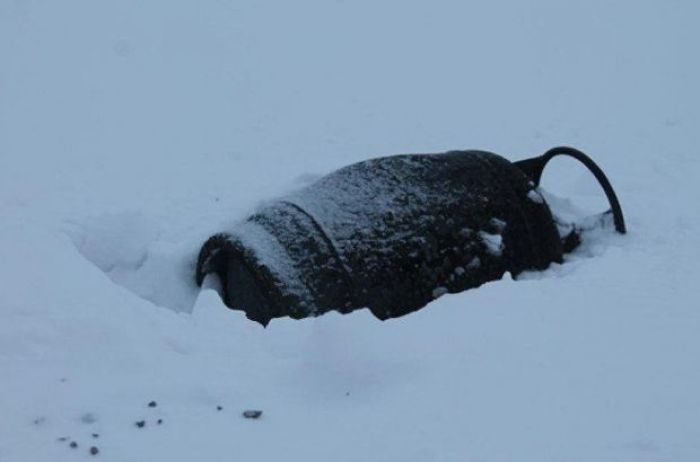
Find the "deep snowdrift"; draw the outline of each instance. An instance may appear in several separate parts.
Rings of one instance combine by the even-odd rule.
[[[700,231],[697,141],[700,72],[696,58],[698,5],[694,2],[544,2],[440,3],[302,2],[117,3],[0,1],[0,461],[72,460],[89,458],[89,447],[98,446],[102,460],[369,460],[373,461],[656,460],[690,461],[700,459],[700,311],[697,307]],[[626,237],[597,232],[563,265],[441,298],[416,314],[382,323],[365,310],[301,321],[276,320],[266,329],[225,308],[213,290],[197,291],[191,279],[193,260],[203,239],[245,215],[261,201],[297,187],[334,168],[372,156],[463,148],[484,148],[518,160],[559,144],[577,145],[600,162],[620,196],[630,230]],[[556,159],[545,174],[545,187],[576,204],[603,205],[599,189],[581,166]],[[264,410],[258,421],[240,417],[246,409]]]

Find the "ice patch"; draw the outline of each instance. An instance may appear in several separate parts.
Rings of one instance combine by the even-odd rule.
[[[491,254],[497,256],[501,256],[503,249],[503,240],[501,234],[493,234],[482,231],[478,233],[486,247],[487,251]]]

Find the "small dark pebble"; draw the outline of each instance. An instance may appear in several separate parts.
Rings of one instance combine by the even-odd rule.
[[[90,449],[90,454],[94,456],[98,454],[99,453],[99,449],[97,447],[93,446]]]
[[[260,410],[247,410],[242,413],[243,417],[250,419],[257,419],[262,415],[262,411]]]
[[[95,438],[99,438],[100,435],[97,433],[92,433],[92,437]]]
[[[139,428],[143,428],[144,427],[146,423],[145,420],[143,420],[135,422],[135,426]]]
[[[222,406],[218,406],[216,407],[217,411],[222,411],[223,409],[223,407]]]
[[[163,419],[158,419],[157,422],[158,425],[161,425],[163,423]]]
[[[148,403],[148,407],[155,408],[157,405],[156,401],[151,401]]]
[[[69,444],[70,448],[75,449],[78,447],[78,443],[74,441],[73,441]]]
[[[43,417],[39,417],[41,418],[34,419],[33,422],[34,425],[40,425],[44,423],[46,419]]]
[[[59,437],[57,440],[57,441],[62,442],[68,441],[69,437]]]

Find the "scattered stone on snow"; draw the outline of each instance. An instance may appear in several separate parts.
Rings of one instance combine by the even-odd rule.
[[[256,419],[260,418],[263,412],[264,411],[258,410],[247,410],[242,413],[243,417],[250,419]]]

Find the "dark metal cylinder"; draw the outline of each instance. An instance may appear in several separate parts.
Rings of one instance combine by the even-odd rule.
[[[202,246],[197,265],[197,280],[200,285],[207,273],[217,273],[221,281],[223,301],[231,308],[243,310],[250,319],[266,324],[273,318],[284,316],[303,318],[334,310],[344,313],[367,306],[380,320],[400,316],[420,308],[442,294],[459,292],[499,278],[507,271],[516,274],[527,269],[542,269],[562,259],[562,244],[549,208],[531,180],[516,166],[498,155],[481,151],[453,151],[442,154],[400,155],[369,160],[341,168],[303,189],[269,204],[227,232],[213,236]]]

